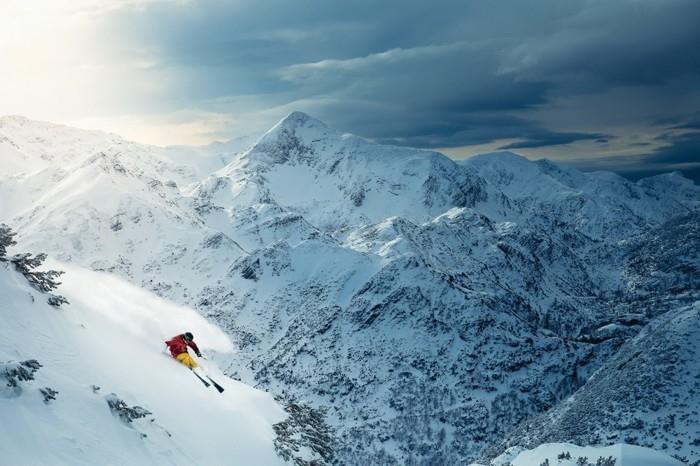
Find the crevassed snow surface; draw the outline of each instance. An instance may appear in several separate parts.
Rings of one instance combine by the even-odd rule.
[[[20,388],[0,387],[0,463],[16,465],[68,464],[73,465],[210,464],[284,464],[274,453],[272,424],[284,419],[284,413],[271,396],[225,377],[215,366],[204,361],[207,372],[225,388],[223,395],[205,386],[187,370],[163,352],[165,339],[190,329],[204,353],[231,352],[232,346],[227,336],[189,308],[172,304],[113,276],[64,265],[51,264],[66,271],[60,291],[72,302],[58,309],[45,305],[46,296],[31,289],[21,275],[0,262],[0,320],[0,362],[36,359],[42,364],[33,381],[20,382]],[[105,398],[113,392],[130,406],[141,406],[153,414],[127,425],[111,413]],[[55,400],[45,404],[39,388],[50,387],[59,392]]]

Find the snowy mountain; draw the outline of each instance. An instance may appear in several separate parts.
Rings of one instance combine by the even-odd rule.
[[[691,181],[676,173],[648,178],[635,184],[611,172],[583,173],[573,169],[563,167],[547,160],[532,162],[511,152],[498,152],[473,157],[463,162],[464,166],[475,168],[477,173],[507,196],[514,208],[507,213],[507,219],[512,220],[514,215],[527,224],[546,221],[553,227],[569,226],[596,240],[624,239],[651,225],[657,225],[676,215],[698,208],[698,187]]]
[[[22,172],[0,177],[0,193],[4,199],[0,206],[0,215],[9,220],[15,229],[33,234],[22,234],[27,250],[48,250],[59,260],[76,261],[95,270],[117,271],[122,275],[153,290],[178,288],[177,293],[186,296],[189,290],[181,285],[198,281],[204,271],[214,277],[243,253],[239,246],[220,232],[207,227],[197,214],[177,204],[182,197],[178,186],[195,180],[196,164],[189,160],[190,166],[171,161],[169,151],[127,142],[116,136],[70,129],[63,136],[63,127],[39,123],[35,131],[42,137],[31,137],[32,123],[25,119],[10,118],[0,121],[0,131],[6,143],[0,147],[3,160],[19,158],[16,150],[20,146],[27,162]],[[198,270],[185,280],[182,272],[190,270],[193,263],[198,265]],[[168,273],[173,277],[166,282],[156,279]],[[190,159],[197,160],[198,154],[192,153]]]
[[[504,444],[493,448],[494,453],[509,445],[532,446],[562,439],[585,445],[624,441],[673,452],[676,457],[687,461],[700,457],[700,347],[700,301],[691,306],[673,310],[654,320],[615,354],[573,395],[554,409],[525,423],[513,432]]]
[[[205,148],[158,148],[129,143],[116,136],[9,118],[0,120],[0,157],[8,163],[0,174],[0,220],[17,228],[22,249],[47,251],[60,260],[114,274],[176,303],[193,307],[233,338],[236,354],[216,354],[213,359],[233,377],[328,410],[328,418],[338,432],[337,457],[341,464],[463,464],[521,441],[531,447],[540,442],[569,440],[543,434],[532,439],[515,436],[521,422],[535,422],[565,406],[607,368],[614,378],[620,369],[609,365],[642,329],[698,301],[700,188],[676,174],[664,175],[633,183],[610,173],[584,173],[545,161],[532,162],[511,153],[487,154],[457,163],[436,152],[379,145],[331,129],[309,116],[295,111],[243,151],[236,143]],[[696,451],[667,443],[667,452],[693,456]],[[675,435],[685,445],[694,440],[688,430]],[[683,416],[683,405],[668,403],[674,416]],[[640,432],[638,441],[663,448]],[[659,390],[662,400],[673,395]]]
[[[251,148],[235,157],[226,167],[216,172],[188,194],[194,199],[194,206],[209,223],[232,229],[231,234],[249,249],[266,245],[280,239],[297,242],[322,232],[332,233],[345,227],[381,221],[389,217],[398,215],[417,222],[427,221],[455,206],[473,206],[483,195],[479,179],[459,167],[443,155],[433,152],[371,144],[361,138],[333,131],[321,122],[296,111],[288,116],[259,139]],[[263,233],[275,233],[269,237],[259,236]]]

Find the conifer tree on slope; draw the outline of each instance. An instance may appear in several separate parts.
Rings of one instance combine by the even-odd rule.
[[[7,252],[7,248],[16,244],[14,240],[14,236],[16,235],[8,225],[4,224],[0,224],[0,261],[4,262],[8,261],[6,256]]]
[[[65,272],[56,270],[40,271],[35,270],[45,261],[47,256],[44,252],[34,256],[30,253],[23,253],[12,256],[9,260],[18,272],[22,273],[32,286],[43,293],[49,294],[48,303],[56,307],[69,302],[65,297],[58,295],[54,295],[50,293],[61,284],[55,279]],[[7,224],[0,224],[0,261],[4,262],[8,262],[7,252],[7,248],[16,244],[14,240],[16,234]]]

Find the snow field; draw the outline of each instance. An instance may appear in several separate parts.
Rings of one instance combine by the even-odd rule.
[[[491,462],[495,466],[504,466],[508,464],[512,466],[539,466],[547,461],[552,466],[577,466],[578,458],[587,458],[587,463],[595,465],[599,458],[613,458],[615,466],[680,466],[682,463],[662,453],[648,448],[625,444],[618,444],[602,447],[590,446],[582,447],[566,443],[548,443],[531,450],[517,450],[511,449]],[[569,452],[570,459],[559,458],[560,454]]]
[[[284,464],[274,452],[272,424],[285,418],[284,413],[271,396],[225,377],[212,362],[203,361],[203,368],[227,390],[222,394],[204,386],[185,368],[163,353],[164,340],[178,333],[191,330],[204,354],[232,352],[232,345],[226,336],[191,309],[167,302],[113,276],[55,263],[51,267],[66,270],[59,292],[72,302],[58,310],[44,304],[46,296],[31,290],[22,277],[0,264],[0,293],[3,297],[0,313],[3,324],[0,328],[0,361],[36,359],[44,366],[35,374],[36,380],[21,383],[21,393],[6,387],[0,394],[0,411],[4,420],[0,424],[0,448],[3,464],[41,465],[52,464],[88,465],[159,464]],[[130,406],[139,405],[153,414],[127,425],[111,413],[104,397],[113,392]],[[58,391],[57,399],[46,404],[38,390],[46,385]]]

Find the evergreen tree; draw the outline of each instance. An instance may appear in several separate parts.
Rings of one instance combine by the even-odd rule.
[[[32,286],[41,292],[49,294],[48,303],[53,306],[58,307],[63,304],[67,304],[68,300],[62,296],[49,293],[61,284],[55,279],[65,272],[55,270],[43,271],[37,271],[36,269],[43,264],[47,256],[44,252],[34,256],[30,253],[17,254],[8,259],[7,254],[7,248],[16,244],[14,238],[16,234],[7,224],[0,224],[0,262],[11,262],[17,271],[23,274]]]
[[[34,270],[43,264],[47,256],[44,252],[34,256],[30,253],[22,253],[12,257],[11,261],[18,272],[22,273],[33,287],[42,292],[47,293],[57,288],[61,284],[55,279],[64,273],[63,271],[50,270],[45,272]]]
[[[4,262],[8,261],[6,256],[7,252],[7,248],[16,244],[13,238],[16,234],[10,227],[5,224],[0,224],[0,261]]]
[[[49,293],[48,303],[53,306],[58,307],[69,302],[65,297],[58,295],[51,294],[50,292],[55,289],[61,284],[55,279],[63,274],[63,271],[50,270],[46,271],[37,271],[36,269],[43,264],[47,256],[44,252],[34,256],[30,253],[22,253],[14,256],[10,259],[16,270],[24,275],[32,287],[44,293]]]

